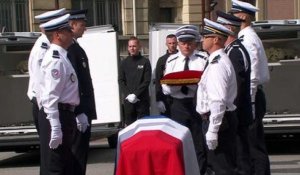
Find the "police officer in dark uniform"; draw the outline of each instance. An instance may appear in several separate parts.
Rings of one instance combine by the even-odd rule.
[[[170,107],[171,99],[169,95],[164,95],[162,91],[162,88],[160,82],[161,79],[164,75],[166,64],[166,62],[169,56],[178,52],[177,47],[177,39],[175,35],[173,34],[168,34],[166,38],[166,45],[168,49],[164,55],[159,58],[156,65],[155,74],[155,83],[156,97],[156,101],[157,107],[160,113],[165,116],[170,117]]]
[[[265,95],[263,89],[263,85],[269,81],[270,77],[268,66],[268,62],[264,48],[262,42],[254,30],[251,26],[251,21],[255,18],[255,14],[259,9],[251,4],[249,3],[236,0],[232,0],[232,7],[230,11],[233,15],[244,20],[241,24],[241,29],[238,35],[242,43],[248,51],[250,58],[251,62],[250,85],[250,90],[252,106],[252,112],[254,121],[250,126],[249,136],[250,140],[250,151],[252,167],[251,169],[253,174],[260,175],[271,175],[270,166],[270,162],[264,136],[263,118],[265,114],[266,110],[266,102]]]
[[[71,45],[73,37],[73,33],[68,23],[70,14],[67,14],[63,16],[52,20],[39,26],[44,28],[51,44],[43,59],[41,66],[40,99],[39,103],[41,104],[42,108],[39,114],[40,138],[41,162],[41,175],[69,175],[73,174],[73,161],[71,148],[74,140],[76,128],[76,123],[74,110],[79,103],[79,94],[77,77],[72,65],[67,57],[67,48]]]
[[[75,162],[74,167],[75,168],[74,175],[86,175],[86,167],[88,155],[90,137],[91,135],[91,121],[96,118],[96,112],[95,105],[94,92],[89,66],[87,55],[80,45],[78,44],[77,39],[81,37],[86,29],[86,17],[87,9],[84,10],[74,10],[70,12],[69,23],[72,29],[74,36],[73,43],[68,49],[68,57],[72,64],[74,68],[78,78],[79,92],[80,100],[80,104],[75,108],[75,112],[77,124],[77,129],[76,134],[75,141],[72,147],[72,151],[75,158],[74,157]]]
[[[139,118],[149,115],[150,100],[149,93],[149,89],[148,89],[151,79],[151,66],[150,61],[141,55],[139,51],[140,47],[140,42],[137,37],[131,37],[128,42],[128,48],[129,56],[122,61],[120,66],[119,73],[118,81],[122,92],[124,96],[124,110],[125,124],[129,125],[135,121]]]
[[[237,111],[236,109],[238,119],[237,138],[237,174],[242,175],[250,175],[251,166],[249,143],[248,129],[253,120],[251,103],[250,86],[250,74],[251,68],[250,57],[246,49],[238,38],[237,36],[240,29],[240,25],[243,20],[232,15],[225,13],[221,11],[217,11],[217,22],[223,25],[229,29],[234,33],[228,36],[227,40],[225,44],[225,51],[229,57],[233,66],[234,67],[237,81],[237,96],[235,100],[235,104],[237,107]]]

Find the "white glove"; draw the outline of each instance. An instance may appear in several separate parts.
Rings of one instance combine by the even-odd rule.
[[[51,129],[51,135],[50,139],[49,146],[51,149],[56,149],[61,143],[62,145],[62,141],[63,133],[62,135],[61,125],[60,121],[58,117],[54,117],[54,115],[52,114],[48,114],[47,119],[49,120]]]
[[[83,113],[80,114],[76,116],[77,128],[80,132],[84,133],[88,127],[89,126],[90,126],[88,122],[88,117]]]
[[[255,114],[255,102],[252,102],[252,109],[253,119],[254,121],[256,117]]]
[[[206,142],[209,150],[215,150],[218,145],[218,134],[216,133],[212,133],[214,132],[207,131],[206,136]]]
[[[129,94],[125,99],[129,101],[129,102],[134,104],[135,103],[138,101],[139,101],[139,100],[135,94]]]
[[[159,111],[159,112],[163,113],[167,110],[166,109],[165,105],[163,101],[158,101],[156,104]]]

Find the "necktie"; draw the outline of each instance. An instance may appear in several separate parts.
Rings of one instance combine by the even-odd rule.
[[[188,66],[189,63],[189,59],[190,61],[189,57],[186,57],[185,60],[184,70],[189,70],[189,64]]]
[[[188,67],[189,61],[189,57],[186,57],[185,60],[184,71],[189,70],[189,65]],[[184,85],[184,86],[181,87],[181,92],[186,95],[188,94],[188,87]]]

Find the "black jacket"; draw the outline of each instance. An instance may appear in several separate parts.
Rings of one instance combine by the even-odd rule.
[[[249,54],[246,49],[241,43],[242,42],[238,39],[234,40],[229,46],[226,47],[225,51],[229,57],[235,70],[237,82],[237,90],[238,90],[236,99],[235,100],[235,104],[237,107],[237,114],[239,118],[239,123],[243,125],[249,125],[252,121],[253,120],[252,115],[252,107],[251,103],[250,86],[250,73],[251,69],[250,58]],[[248,69],[246,70],[245,68],[244,59],[247,60],[248,65]]]
[[[76,115],[83,113],[87,115],[90,120],[95,119],[96,119],[96,112],[94,95],[94,91],[91,77],[90,72],[88,60],[87,56],[85,52],[78,43],[74,40],[72,45],[68,48],[68,57],[73,67],[74,68],[78,78],[79,92],[80,100],[80,104],[76,107],[75,112]]]
[[[161,78],[163,78],[166,66],[166,62],[168,58],[171,55],[167,50],[166,54],[160,57],[157,62],[155,72],[155,83],[156,97],[156,101],[165,101],[165,96],[162,91],[162,87],[160,83]]]
[[[149,89],[148,89],[151,79],[151,65],[149,60],[144,57],[140,55],[136,55],[138,56],[129,56],[121,62],[121,64],[119,70],[119,75],[118,80],[121,90],[124,95],[124,97],[128,97],[126,96],[132,93],[136,95],[138,99],[143,100],[149,100]]]

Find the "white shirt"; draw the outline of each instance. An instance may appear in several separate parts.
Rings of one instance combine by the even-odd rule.
[[[229,58],[226,54],[223,49],[219,49],[211,54],[208,58],[209,63],[202,76],[200,81],[198,85],[197,96],[197,104],[196,109],[199,114],[204,114],[210,111],[210,117],[209,115],[210,122],[209,126],[208,131],[217,133],[222,122],[225,111],[234,111],[237,107],[233,104],[237,94],[237,87],[235,71]]]
[[[41,103],[44,108],[45,113],[49,114],[49,113],[53,114],[54,113],[58,115],[58,103],[65,103],[77,106],[79,103],[79,99],[78,80],[75,71],[72,66],[67,56],[67,51],[61,47],[55,44],[51,44],[49,49],[46,53],[41,65],[42,77],[40,84],[41,91],[40,99]]]
[[[50,45],[50,43],[45,34],[42,33],[42,34],[36,41],[31,51],[28,62],[29,78],[29,82],[27,94],[30,100],[32,100],[33,97],[36,97],[36,94],[39,88],[38,86],[39,84],[41,72],[40,73],[40,68],[42,61],[43,58],[46,52]]]
[[[181,92],[181,87],[183,86],[171,86],[163,84],[162,86],[163,92],[166,95],[170,95],[174,98],[182,99],[185,98],[193,98],[196,92],[197,86],[198,85],[188,85],[189,90],[187,95],[186,95]],[[183,71],[184,70],[185,60],[186,56],[182,55],[180,51],[176,54],[172,55],[167,59],[166,66],[165,75],[170,73]],[[203,70],[207,61],[205,56],[204,53],[195,50],[192,55],[189,56],[189,61],[188,65],[190,70],[204,71]]]
[[[257,86],[268,82],[270,78],[268,67],[268,62],[263,45],[260,39],[256,33],[251,26],[248,26],[240,31],[238,35],[239,39],[240,37],[243,45],[244,45],[248,52],[250,56],[251,64],[251,72],[250,76],[251,80],[251,90],[252,102],[254,102],[257,89]]]

